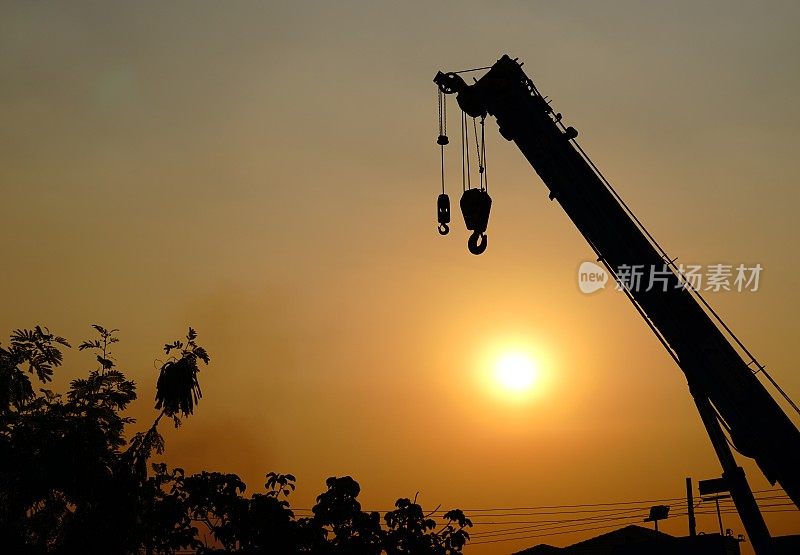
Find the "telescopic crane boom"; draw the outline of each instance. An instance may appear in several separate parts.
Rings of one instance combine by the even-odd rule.
[[[621,269],[634,267],[666,269],[667,287],[623,289],[685,374],[689,388],[722,467],[723,474],[754,549],[760,555],[773,554],[770,536],[741,467],[735,461],[727,436],[735,449],[755,461],[771,483],[778,482],[800,509],[800,431],[762,384],[709,312],[710,308],[679,276],[679,270],[611,188],[573,140],[578,133],[561,125],[561,115],[555,113],[516,60],[504,55],[475,84],[467,85],[457,73],[438,73],[434,81],[444,94],[456,94],[459,107],[471,117],[494,116],[504,138],[515,143],[547,187],[551,198],[559,203],[610,273],[617,278]]]

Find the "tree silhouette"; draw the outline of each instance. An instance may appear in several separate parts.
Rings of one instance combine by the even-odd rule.
[[[380,553],[382,546],[382,535],[379,512],[366,513],[361,511],[361,506],[357,499],[360,492],[360,485],[349,476],[339,478],[333,477],[327,479],[326,483],[328,490],[317,497],[317,503],[312,509],[314,521],[325,529],[329,550],[321,552],[340,553],[351,553],[355,555],[371,555]]]
[[[155,409],[163,409],[163,414],[175,418],[178,425],[177,414],[180,413],[185,417],[192,414],[195,406],[202,395],[197,377],[199,371],[198,360],[208,365],[210,358],[205,349],[196,344],[197,332],[190,327],[185,342],[178,340],[164,346],[164,351],[168,354],[173,350],[179,353],[179,357],[174,357],[162,365],[158,379]]]
[[[79,350],[94,352],[98,367],[89,371],[86,377],[72,381],[65,396],[43,388],[36,393],[30,379],[34,377],[45,385],[64,360],[60,349],[71,347],[66,340],[39,326],[29,330],[14,330],[7,348],[0,348],[0,504],[0,532],[16,552],[133,552],[141,541],[139,529],[147,461],[152,452],[163,452],[163,440],[157,430],[157,422],[146,431],[135,434],[130,444],[125,436],[125,427],[134,420],[122,414],[136,397],[135,384],[116,368],[112,347],[117,341],[116,330],[93,324],[97,337],[80,343]],[[202,349],[195,344],[196,334],[190,329],[192,350]],[[178,361],[198,354],[182,352]]]
[[[166,464],[150,462],[154,454],[162,454],[166,445],[157,427],[165,415],[177,426],[194,412],[201,397],[198,365],[211,362],[207,351],[197,343],[197,332],[190,327],[185,339],[165,344],[164,352],[171,357],[159,367],[155,402],[156,416],[151,426],[128,437],[126,428],[135,422],[123,413],[136,398],[136,385],[118,369],[112,347],[119,342],[116,330],[94,324],[95,337],[80,343],[77,350],[92,352],[97,366],[70,383],[65,395],[34,385],[34,380],[46,385],[63,361],[62,350],[71,346],[65,339],[40,326],[13,331],[7,347],[0,346],[0,539],[6,552],[18,554],[59,553],[172,553],[189,548],[200,554],[221,553],[263,554],[368,555],[388,554],[451,555],[460,553],[469,538],[467,530],[472,524],[459,509],[446,512],[437,520],[409,499],[400,499],[382,521],[379,513],[361,511],[359,484],[349,476],[329,478],[309,517],[296,517],[288,500],[297,482],[292,474],[267,473],[264,491],[245,497],[246,485],[237,475],[206,471],[187,476],[181,468],[169,469]]]
[[[111,536],[106,531],[116,520],[126,504],[115,502],[109,493],[118,489],[116,472],[119,462],[119,449],[126,444],[123,428],[133,420],[120,415],[136,397],[135,385],[114,368],[107,340],[99,369],[90,371],[85,379],[73,380],[65,396],[41,387],[37,396],[28,375],[35,376],[43,384],[51,381],[54,371],[63,361],[59,347],[70,347],[64,339],[51,333],[45,328],[38,326],[31,330],[17,330],[12,333],[9,348],[0,352],[0,382],[4,387],[1,396],[9,401],[0,407],[0,453],[3,481],[0,485],[0,504],[3,508],[0,524],[3,534],[19,552],[91,550],[92,542],[100,542],[112,549],[127,539],[123,534]],[[95,347],[84,342],[80,349]]]
[[[465,528],[472,526],[472,522],[464,514],[461,510],[456,509],[445,512],[443,516],[444,524],[438,532],[435,531],[437,524],[435,520],[425,515],[420,505],[406,498],[400,498],[395,505],[396,509],[386,514],[385,519],[388,529],[384,544],[387,554],[392,555],[410,554],[421,555],[447,555],[461,552],[469,539],[469,535]]]

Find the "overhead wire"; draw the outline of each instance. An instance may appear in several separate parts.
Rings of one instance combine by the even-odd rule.
[[[629,511],[627,514],[617,513],[607,515],[593,516],[585,518],[578,518],[557,520],[535,521],[522,526],[504,529],[495,529],[485,532],[477,532],[473,535],[479,535],[492,534],[512,530],[518,530],[537,527],[543,527],[547,528],[560,525],[574,526],[574,523],[599,522],[622,520],[628,520],[632,519],[641,520],[641,512],[637,508],[636,512],[640,514],[630,514],[634,511]]]
[[[589,531],[608,529],[640,522],[646,509],[645,501],[642,506],[632,507],[619,507],[620,503],[606,503],[606,514],[597,514],[590,511],[590,515],[583,518],[577,518],[522,521],[501,520],[496,522],[473,521],[475,529],[470,530],[471,545],[516,541],[568,534],[577,534]],[[760,508],[763,513],[782,513],[798,511],[787,495],[766,495],[757,500],[769,502],[760,504]],[[718,513],[715,507],[701,505],[704,499],[700,498],[693,503],[695,516],[712,516]],[[689,512],[685,510],[686,500],[681,503],[671,503],[675,510],[666,519],[671,519],[687,516]],[[720,500],[719,514],[737,514],[736,508],[722,503],[731,499]],[[506,507],[496,509],[474,509],[470,512],[496,510],[507,510]],[[778,493],[774,490],[759,490],[758,493]],[[545,516],[545,513],[530,513],[526,516]],[[494,525],[505,525],[506,528],[490,528]],[[497,514],[488,514],[483,516],[502,517]],[[536,509],[561,506],[543,506]],[[444,519],[433,517],[442,523]],[[595,506],[599,505],[586,504],[581,506]],[[670,498],[666,500],[674,500],[682,498]],[[641,510],[641,514],[631,514]],[[517,523],[521,526],[510,526]],[[620,502],[629,504],[635,502]],[[782,503],[776,501],[788,501]]]
[[[599,507],[615,507],[623,505],[640,505],[644,507],[659,503],[673,502],[686,504],[686,496],[666,498],[654,498],[638,500],[607,502],[580,503],[572,504],[500,507],[478,507],[461,509],[466,513],[509,511],[538,510],[588,508],[593,509]],[[758,494],[768,493],[780,498],[788,498],[788,494],[784,492],[782,488],[769,488],[752,491],[757,500],[766,499]],[[396,510],[396,508],[386,509],[368,509],[364,508],[363,511],[384,513]],[[293,508],[294,511],[311,511],[311,508]],[[450,509],[441,509],[437,512],[445,513]],[[703,498],[696,498],[695,503],[699,502]],[[617,510],[612,508],[607,510]]]
[[[670,517],[684,516],[688,514],[685,498],[662,498],[646,500],[587,504],[555,505],[547,505],[528,507],[473,508],[465,511],[468,515],[478,513],[476,517],[472,517],[473,529],[470,533],[473,538],[484,538],[504,536],[516,536],[501,538],[509,541],[524,533],[562,530],[579,532],[574,527],[584,527],[591,524],[608,523],[618,526],[627,522],[640,522],[652,503],[667,502],[673,510]],[[790,498],[778,489],[755,490],[755,494],[767,494],[756,497],[762,512],[798,512]],[[696,498],[693,504],[694,513],[698,516],[712,516],[717,513],[715,506],[703,505],[711,499]],[[720,499],[720,514],[737,514],[736,508],[732,504],[732,499]],[[447,522],[442,517],[446,510],[436,510],[429,512],[428,516],[441,524]],[[303,512],[307,513],[311,510],[299,508],[294,511],[301,517]],[[389,511],[366,511],[384,513]]]
[[[500,538],[481,540],[474,542],[470,542],[470,545],[477,545],[491,543],[495,543],[507,541],[512,541],[559,535],[604,529],[612,528],[618,526],[618,522],[613,524],[607,524],[599,526],[569,530],[563,530],[552,532],[540,533],[511,538]],[[669,518],[676,518],[671,516]]]
[[[477,545],[483,543],[491,543],[529,539],[548,536],[582,532],[620,526],[622,520],[633,522],[640,521],[640,518],[631,517],[626,519],[621,518],[615,519],[613,523],[587,527],[587,525],[598,523],[588,522],[566,526],[557,526],[535,530],[528,530],[522,527],[515,533],[500,533],[494,534],[495,531],[470,533],[471,537],[477,538],[478,541],[470,541],[470,545]],[[767,507],[761,512],[768,513],[798,512],[796,508],[786,509],[781,506],[774,508]],[[689,513],[677,512],[669,515],[666,520],[685,516]],[[736,514],[735,508],[720,509],[720,514]],[[712,516],[716,514],[716,510],[712,510],[699,512],[700,516]],[[529,534],[535,531],[537,534]]]

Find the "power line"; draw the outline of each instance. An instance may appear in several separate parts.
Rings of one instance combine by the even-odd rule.
[[[642,515],[628,515],[605,518],[601,518],[585,519],[577,521],[564,521],[554,525],[538,524],[534,524],[500,530],[493,530],[485,532],[477,532],[470,535],[476,537],[484,537],[517,534],[524,531],[553,530],[569,528],[573,528],[577,526],[584,526],[588,524],[595,524],[605,522],[615,522],[620,525],[620,521],[629,521],[642,522]],[[679,513],[670,516],[683,516],[684,513]]]
[[[517,522],[524,523],[547,523],[570,522],[577,522],[602,519],[611,517],[624,516],[633,516],[632,513],[640,513],[648,509],[636,507],[638,508],[618,512],[587,516],[579,518],[563,518],[555,519],[533,520],[523,520]],[[501,521],[503,520],[497,522],[497,524],[509,524],[515,521]],[[483,525],[490,524],[490,522],[484,521],[478,521],[478,525]]]
[[[670,502],[670,506],[679,506],[686,505],[686,497],[676,497],[631,501],[607,502],[576,504],[529,506],[475,508],[461,509],[466,513],[470,514],[479,513],[491,513],[478,515],[481,516],[500,517],[509,516],[568,515],[585,513],[624,512],[649,509],[653,503]],[[768,489],[764,490],[752,490],[757,501],[790,500],[790,497],[779,489]],[[361,508],[365,512],[372,512],[385,513],[393,511],[397,508],[380,510]],[[450,509],[437,509],[427,514],[444,514]],[[313,512],[308,508],[293,508],[293,512]],[[703,498],[697,498],[694,503],[695,507],[702,506]],[[720,499],[721,504],[732,503],[732,499]],[[504,512],[506,511],[525,511],[523,512]],[[775,495],[758,495],[763,493]]]
[[[585,525],[574,525],[570,527],[561,527],[545,528],[536,531],[536,534],[518,535],[523,534],[527,531],[522,529],[511,537],[495,537],[491,539],[480,539],[490,537],[486,535],[481,536],[479,532],[471,536],[478,537],[479,541],[470,541],[468,545],[475,545],[532,539],[543,537],[604,529],[620,526],[623,522],[613,522],[615,523],[598,526],[585,527]],[[769,509],[761,511],[766,513],[797,512],[797,509]],[[686,516],[686,513],[675,513],[666,518],[671,519]],[[733,510],[726,510],[722,513],[726,514],[736,512]],[[555,533],[548,530],[556,530]],[[714,513],[703,513],[709,515]],[[504,534],[497,534],[498,536]]]
[[[618,526],[618,523],[617,523],[572,530],[567,530],[547,533],[524,536],[512,538],[493,539],[474,542],[470,542],[469,545],[476,545],[509,541],[519,540],[558,535],[603,529],[612,528]],[[667,518],[673,518],[672,516]]]
[[[464,509],[465,512],[505,511],[528,510],[551,509],[566,508],[568,509],[586,507],[597,507],[627,505],[644,505],[661,502],[685,500],[685,497],[677,497],[675,498],[668,498],[634,501],[612,502],[583,504],[561,505],[541,506],[521,507],[478,509]]]
[[[533,523],[521,526],[499,529],[494,529],[483,532],[473,532],[470,537],[482,538],[496,536],[513,535],[525,532],[542,531],[561,529],[567,529],[604,522],[615,522],[619,525],[626,523],[623,521],[636,522],[641,522],[641,515],[626,515],[624,516],[600,517],[592,517],[585,519],[579,519]],[[765,507],[761,512],[790,512],[797,509],[783,509],[792,505],[793,504],[776,504]],[[688,512],[676,512],[670,514],[670,518],[688,516]],[[700,515],[711,516],[716,514],[715,509],[696,513]],[[730,508],[719,511],[724,514],[736,514],[736,509]]]
[[[665,499],[586,504],[537,506],[529,507],[472,509],[464,512],[482,512],[481,516],[499,518],[497,521],[473,521],[475,528],[504,525],[508,528],[492,529],[471,532],[471,537],[478,541],[470,541],[468,545],[475,545],[526,540],[538,538],[608,529],[633,524],[641,521],[643,514],[649,507],[648,503],[663,501],[679,501],[671,504],[676,510],[666,518],[673,519],[687,516],[685,498],[665,498]],[[798,510],[788,496],[775,489],[754,491],[769,494],[756,499],[761,502],[760,508],[763,513],[797,512]],[[711,516],[716,514],[716,510],[706,505],[701,505],[703,499],[699,499],[694,503],[696,515]],[[728,505],[720,508],[720,514],[736,514],[735,507]],[[561,515],[575,518],[551,519],[539,519],[535,517]],[[533,517],[533,520],[507,520],[507,517],[524,516]],[[531,510],[540,512],[508,513],[496,513],[511,510]],[[551,511],[558,508],[575,510]],[[295,511],[310,511],[310,509],[295,509]],[[444,521],[441,517],[434,517],[435,520]],[[730,504],[731,499],[721,500]],[[386,511],[367,511],[385,513]],[[642,514],[633,514],[642,510]],[[518,523],[522,526],[510,526]],[[581,518],[576,515],[586,514]]]

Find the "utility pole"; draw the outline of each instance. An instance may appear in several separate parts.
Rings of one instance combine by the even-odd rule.
[[[693,396],[704,425],[723,468],[722,479],[725,484],[725,490],[729,491],[756,555],[776,555],[769,531],[746,479],[744,470],[737,465],[719,421],[718,416],[709,399],[696,391],[692,391]],[[724,534],[721,522],[721,515],[718,510],[718,517],[721,535]]]
[[[693,498],[692,481],[691,477],[687,477],[686,480],[687,504],[688,510],[688,519],[689,533],[690,537],[696,537],[696,522],[694,510]]]
[[[719,501],[723,499],[728,499],[732,497],[729,495],[715,495],[715,496],[703,498],[703,501],[714,501],[716,505],[716,509],[718,520],[720,535],[724,535],[724,531],[720,508]]]

